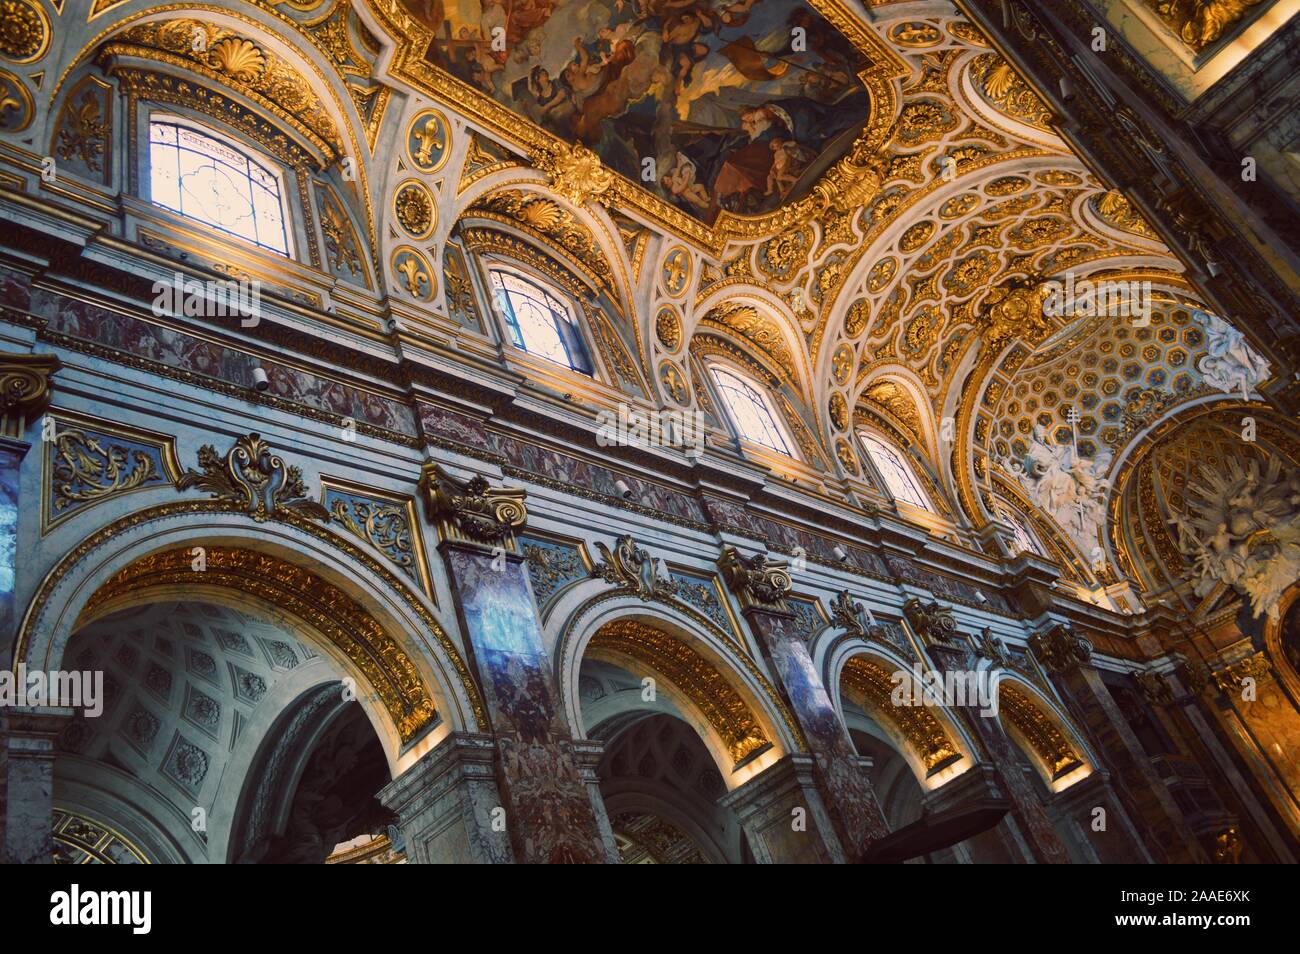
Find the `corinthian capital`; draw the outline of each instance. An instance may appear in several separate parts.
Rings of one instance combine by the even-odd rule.
[[[1092,653],[1092,644],[1086,639],[1064,626],[1056,625],[1049,629],[1031,636],[1028,641],[1029,647],[1041,664],[1050,672],[1056,674],[1068,672],[1077,667],[1088,663]]]

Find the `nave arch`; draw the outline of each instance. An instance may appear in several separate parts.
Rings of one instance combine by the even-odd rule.
[[[337,664],[337,678],[350,677],[384,748],[390,769],[397,775],[453,731],[480,731],[488,726],[479,692],[438,611],[425,596],[414,592],[365,550],[300,517],[255,522],[242,513],[231,513],[217,501],[157,506],[126,516],[94,533],[56,565],[33,597],[19,629],[14,663],[46,671],[64,666],[67,647],[75,632],[109,614],[156,602],[195,597],[274,621]],[[207,568],[202,576],[192,568],[201,554]]]

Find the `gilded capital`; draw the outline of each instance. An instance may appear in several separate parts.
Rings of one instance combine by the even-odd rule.
[[[1257,682],[1270,676],[1271,672],[1271,665],[1266,655],[1261,651],[1217,670],[1212,673],[1216,686],[1225,693],[1232,693],[1238,691],[1246,679],[1252,679]]]
[[[957,638],[956,624],[951,608],[943,607],[936,600],[925,604],[918,598],[914,597],[906,601],[903,607],[905,616],[915,632],[927,643],[953,644]]]
[[[485,477],[477,475],[465,481],[455,478],[435,462],[429,461],[423,465],[420,487],[424,497],[428,518],[436,524],[442,541],[467,542],[510,550],[516,550],[514,534],[526,522],[525,491],[521,488],[492,488]]]
[[[1089,662],[1092,654],[1092,645],[1088,640],[1064,626],[1056,625],[1043,632],[1032,635],[1028,641],[1029,647],[1040,663],[1052,674],[1063,674]]]
[[[51,377],[61,366],[60,358],[51,354],[20,354],[0,353],[0,436],[21,439],[29,423],[44,412],[52,400],[52,386]]]
[[[793,589],[793,582],[784,562],[770,558],[766,554],[757,553],[749,557],[742,556],[736,548],[728,545],[724,547],[719,564],[719,569],[728,587],[744,609],[755,608],[788,612],[789,608],[785,598]]]

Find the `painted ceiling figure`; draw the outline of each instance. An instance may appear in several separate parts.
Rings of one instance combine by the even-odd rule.
[[[763,6],[752,0],[597,0],[565,4],[544,0],[457,2],[449,0],[404,0],[410,12],[436,33],[427,55],[430,61],[565,140],[590,147],[609,168],[646,185],[683,210],[708,222],[724,210],[747,214],[769,212],[801,189],[807,172],[823,169],[822,153],[836,159],[869,115],[869,96],[856,77],[863,57],[813,10],[798,3],[794,10]],[[657,175],[643,180],[646,158],[653,158]],[[802,31],[797,45],[791,40],[794,29]]]

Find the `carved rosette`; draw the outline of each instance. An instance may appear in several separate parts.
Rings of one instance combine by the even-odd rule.
[[[631,589],[642,601],[671,599],[677,595],[679,584],[665,573],[661,574],[659,565],[644,548],[639,547],[631,535],[622,535],[617,540],[613,551],[602,542],[596,544],[602,556],[602,563],[592,569],[591,575],[600,577],[608,582]]]
[[[422,469],[420,487],[423,492],[428,516],[437,526],[441,541],[466,542],[516,552],[515,533],[526,521],[525,491],[521,489],[492,488],[485,477],[477,475],[467,481],[459,480],[430,460]]]
[[[21,439],[29,423],[43,413],[49,405],[52,397],[51,376],[62,366],[58,356],[43,354],[18,354],[0,353],[0,436]]]
[[[728,587],[744,609],[752,608],[787,613],[791,611],[786,599],[793,587],[793,581],[783,561],[775,560],[762,553],[757,553],[749,557],[743,557],[735,547],[725,545],[719,564],[719,569]]]
[[[904,614],[913,629],[927,645],[936,643],[946,645],[954,644],[958,637],[955,620],[951,609],[940,605],[936,600],[924,604],[919,598],[912,597],[903,606]]]
[[[307,498],[301,470],[297,465],[286,467],[282,458],[272,452],[269,444],[254,432],[239,438],[225,455],[219,455],[212,445],[204,445],[198,452],[199,471],[188,469],[175,484],[179,491],[196,488],[221,501],[239,506],[258,522],[292,513],[324,521],[330,520],[330,513],[318,502]]]
[[[1052,674],[1063,674],[1089,662],[1092,654],[1092,644],[1086,639],[1066,627],[1058,625],[1043,632],[1032,635],[1028,640],[1028,644],[1036,659]]]

